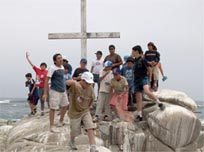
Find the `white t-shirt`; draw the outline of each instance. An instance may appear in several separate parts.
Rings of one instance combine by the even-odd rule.
[[[97,59],[93,61],[92,64],[93,70],[93,74],[100,74],[100,72],[103,68],[103,59],[97,60]]]
[[[112,71],[109,71],[109,72],[105,77],[102,81],[101,79],[100,85],[100,89],[99,92],[101,92],[110,93],[111,85],[111,80],[113,77]],[[100,73],[100,77],[103,77],[108,71],[101,70]]]

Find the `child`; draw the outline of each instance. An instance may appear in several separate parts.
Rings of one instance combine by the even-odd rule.
[[[29,89],[28,99],[27,99],[29,103],[31,111],[30,115],[35,115],[37,111],[36,112],[36,108],[39,98],[38,93],[38,89],[35,82],[32,78],[32,74],[31,73],[27,73],[25,76],[27,80],[26,83],[26,87],[30,88]]]
[[[75,137],[81,134],[81,131],[82,123],[88,134],[90,146],[91,146],[90,152],[97,152],[96,148],[96,144],[93,130],[95,127],[94,122],[93,124],[92,118],[90,112],[90,108],[95,98],[95,97],[92,85],[94,83],[93,78],[93,74],[89,72],[84,72],[81,77],[80,81],[68,80],[66,85],[70,86],[70,106],[68,114],[69,114],[70,120],[70,127],[71,131],[70,135],[71,139],[69,144],[72,150],[77,150],[77,148],[75,144]]]
[[[128,57],[126,61],[126,66],[121,69],[121,75],[125,77],[128,83],[129,88],[128,99],[128,106],[132,107],[134,106],[134,102],[133,102],[135,98],[134,97],[134,76],[133,72],[134,60],[132,57]]]
[[[111,99],[110,104],[115,113],[118,115],[120,119],[127,121],[132,121],[132,116],[127,112],[128,108],[127,106],[128,102],[128,83],[126,79],[122,76],[120,74],[120,69],[117,68],[113,70],[113,73],[114,77],[111,81],[111,95],[112,95]]]
[[[99,91],[99,95],[97,103],[95,118],[95,120],[93,121],[106,120],[111,120],[111,111],[109,103],[110,99],[110,84],[112,77],[113,79],[112,68],[112,62],[110,61],[106,61],[104,64],[104,68],[100,73],[99,80],[100,78],[100,84],[101,86]],[[103,112],[104,110],[104,114],[103,116]]]
[[[143,120],[142,113],[142,92],[144,91],[145,94],[149,96],[152,100],[156,102],[161,110],[164,110],[165,108],[165,106],[161,103],[157,97],[153,95],[153,94],[149,89],[149,82],[147,74],[147,70],[148,66],[146,62],[142,57],[143,53],[141,46],[140,47],[139,45],[132,48],[132,53],[135,58],[134,73],[134,84],[136,96],[137,106],[137,111],[134,113],[135,117],[135,121],[141,121]]]

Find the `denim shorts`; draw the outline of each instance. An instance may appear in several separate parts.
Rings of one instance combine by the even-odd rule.
[[[135,79],[134,85],[135,83],[134,88],[135,93],[138,92],[142,92],[143,91],[143,87],[146,85],[149,85],[149,80],[147,76],[139,79]]]

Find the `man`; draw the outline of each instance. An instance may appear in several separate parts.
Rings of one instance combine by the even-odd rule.
[[[45,115],[44,114],[45,102],[44,104],[45,100],[42,98],[44,91],[44,83],[47,76],[48,71],[46,70],[47,66],[47,64],[43,62],[43,63],[40,64],[40,68],[36,67],[31,61],[29,58],[29,54],[30,53],[26,52],[26,58],[29,64],[31,65],[34,70],[36,74],[36,79],[37,77],[36,84],[38,88],[39,86],[38,92],[39,90],[39,95],[41,103],[41,116]],[[49,104],[48,102],[48,106],[49,108]]]
[[[68,72],[71,76],[72,74],[72,67],[70,63],[69,65],[69,62],[66,56],[63,56],[63,65],[69,66],[68,67]]]
[[[116,68],[120,68],[120,64],[121,66],[122,64],[123,63],[121,58],[120,55],[116,54],[115,51],[115,46],[114,45],[110,45],[109,48],[109,52],[110,54],[109,55],[105,57],[104,62],[105,63],[107,61],[111,61],[113,63],[112,68],[112,69]]]
[[[72,75],[73,80],[80,81],[81,80],[81,76],[83,73],[88,71],[87,67],[86,69],[87,64],[87,60],[84,58],[83,57],[80,61],[80,67],[75,70],[73,76]]]
[[[90,152],[97,152],[96,147],[96,145],[93,128],[94,130],[95,126],[93,123],[91,115],[89,110],[95,98],[95,97],[92,85],[90,85],[94,83],[92,73],[88,72],[84,72],[81,77],[80,81],[68,80],[66,84],[70,87],[69,92],[70,90],[70,106],[68,114],[69,114],[70,120],[70,127],[71,131],[70,135],[71,139],[69,144],[72,150],[77,150],[77,148],[75,144],[75,137],[81,134],[81,130],[82,124],[83,122],[84,129],[87,131],[90,145],[91,147]]]
[[[159,100],[149,89],[149,82],[147,74],[147,65],[148,65],[144,59],[142,58],[143,52],[141,46],[138,45],[132,48],[132,54],[135,58],[134,73],[134,84],[136,96],[137,106],[137,111],[134,113],[135,117],[135,121],[141,121],[143,120],[142,111],[142,96],[143,90],[148,97],[158,104],[159,108],[164,111],[165,107]]]
[[[93,73],[94,78],[94,82],[97,83],[98,87],[98,92],[100,88],[100,84],[99,75],[100,71],[103,69],[103,65],[102,52],[100,51],[98,51],[94,54],[96,54],[96,61],[95,59],[92,63],[91,70],[92,75]]]
[[[45,81],[44,93],[43,97],[45,101],[46,100],[48,95],[48,83],[50,79],[51,81],[51,86],[49,92],[50,111],[49,115],[50,119],[50,131],[53,132],[57,132],[54,127],[54,123],[55,109],[56,111],[59,107],[60,105],[61,110],[60,115],[60,119],[58,125],[59,127],[63,125],[64,116],[66,112],[68,104],[69,104],[68,99],[66,92],[66,83],[64,77],[64,73],[63,60],[61,54],[55,54],[53,57],[54,65],[50,67],[48,73],[47,77]]]

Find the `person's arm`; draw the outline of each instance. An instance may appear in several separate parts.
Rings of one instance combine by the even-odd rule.
[[[34,65],[29,58],[29,54],[30,53],[26,52],[26,58],[29,64],[33,67],[34,67]]]
[[[99,80],[101,81],[111,72],[110,71],[106,72],[103,76],[100,76]]]
[[[163,69],[161,63],[158,63],[158,67],[160,71],[160,72],[162,75],[163,77],[164,75]]]
[[[48,96],[49,84],[50,77],[46,77],[44,84],[44,89],[43,100],[46,101]]]
[[[118,54],[117,59],[117,63],[115,63],[111,66],[114,67],[112,68],[117,67],[123,64],[123,62],[120,56]]]
[[[37,87],[36,83],[35,83],[30,93],[30,95],[33,95],[33,93],[36,87]]]

